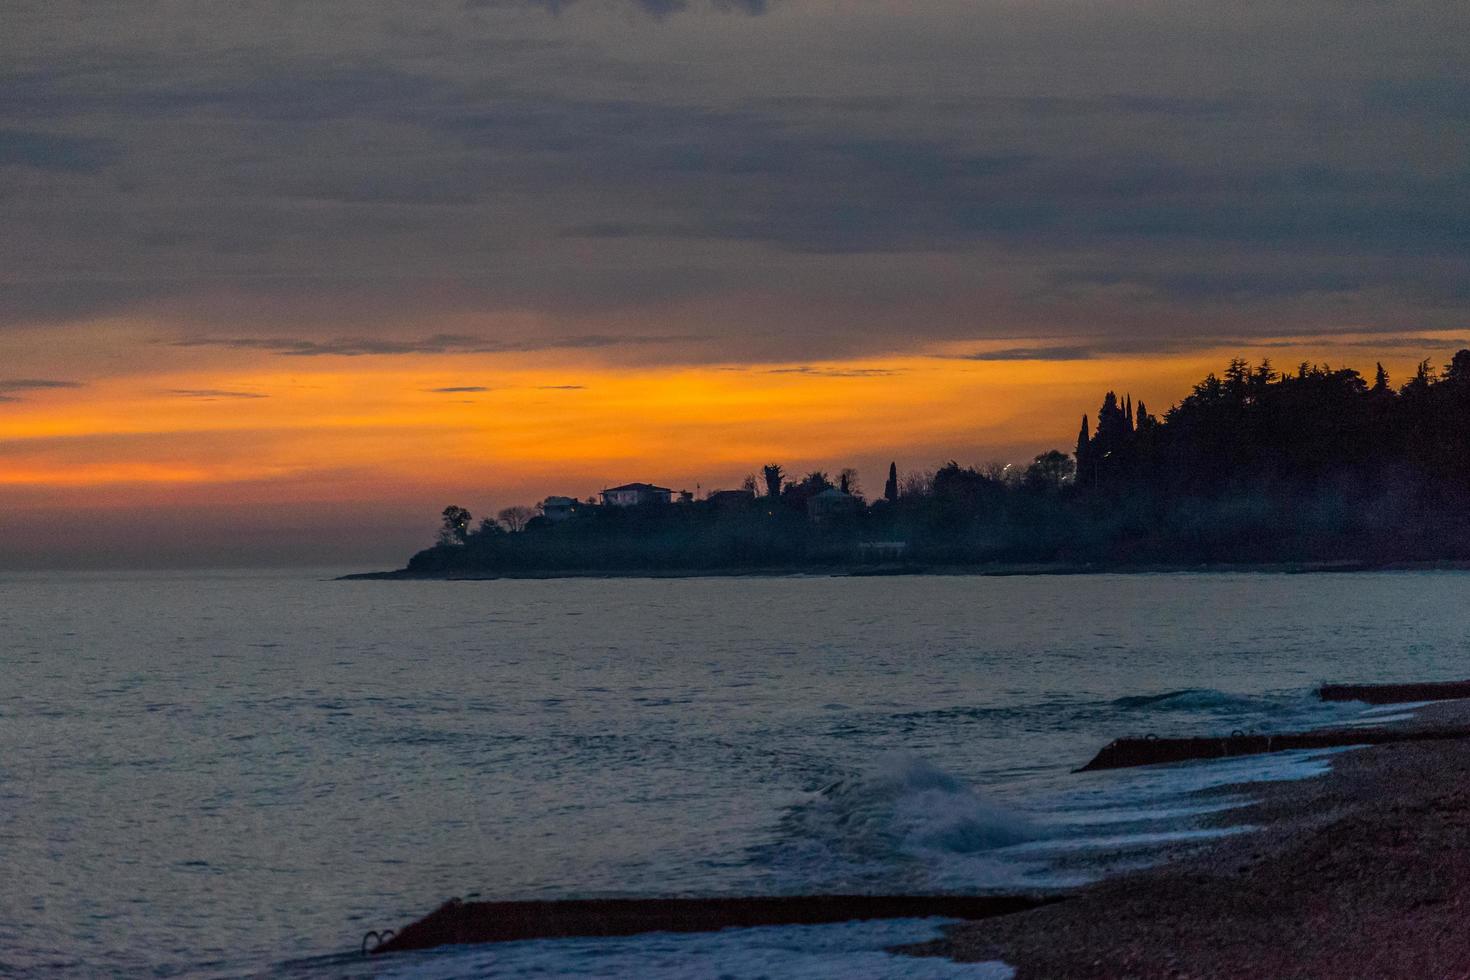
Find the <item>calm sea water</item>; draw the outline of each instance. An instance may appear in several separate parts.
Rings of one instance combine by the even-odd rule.
[[[349,956],[367,929],[401,925],[447,898],[1044,888],[1149,858],[1151,847],[1205,832],[1191,790],[1214,782],[1309,775],[1322,759],[1299,756],[1083,776],[1069,773],[1115,735],[1278,728],[1360,719],[1360,707],[1318,705],[1309,695],[1317,682],[1455,678],[1470,675],[1470,576],[1454,573],[966,578],[591,580],[455,583],[335,582],[321,572],[0,576],[0,974],[527,975],[878,975],[883,945],[933,933],[928,922],[693,936],[530,944],[377,960],[369,968]],[[1001,976],[999,968],[905,961],[893,975]]]

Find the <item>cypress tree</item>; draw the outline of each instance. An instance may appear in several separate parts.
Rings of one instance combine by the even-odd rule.
[[[891,503],[897,502],[898,496],[898,481],[896,467],[896,462],[891,462],[887,480],[885,484],[884,493],[884,498]]]
[[[1075,455],[1078,471],[1081,472],[1087,460],[1090,440],[1088,417],[1085,413],[1082,417]]]
[[[1376,367],[1375,380],[1371,390],[1375,393],[1380,395],[1390,391],[1389,381],[1389,377],[1381,362],[1378,362]]]
[[[1109,391],[1105,396],[1097,418],[1097,425],[1090,449],[1096,452],[1099,458],[1119,449],[1124,441],[1124,433],[1127,422],[1125,410],[1117,398],[1115,392]]]

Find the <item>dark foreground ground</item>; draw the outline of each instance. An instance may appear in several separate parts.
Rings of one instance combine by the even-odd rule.
[[[1063,903],[1005,917],[957,925],[942,939],[906,951],[973,961],[1000,959],[1018,968],[1018,980],[1069,978],[1470,978],[1470,739],[1383,745],[1341,754],[1327,777],[1255,788],[1261,804],[1232,814],[1230,821],[1264,825],[1269,829],[1235,837],[1162,868],[1109,880]],[[1431,705],[1407,725],[1458,725],[1470,721],[1470,701]]]

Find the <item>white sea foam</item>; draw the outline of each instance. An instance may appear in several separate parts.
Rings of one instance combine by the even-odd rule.
[[[783,818],[783,840],[763,850],[762,860],[789,890],[808,890],[815,881],[819,890],[970,890],[995,891],[1067,888],[1084,884],[1120,866],[1139,867],[1161,859],[1173,845],[1243,833],[1255,828],[1201,826],[1202,819],[1250,804],[1249,792],[1203,801],[1197,793],[1224,786],[1307,778],[1326,773],[1333,750],[1291,752],[1081,775],[1056,780],[1054,793],[1029,796],[1021,806],[993,800],[954,774],[914,755],[890,754],[879,757],[867,770],[796,802]],[[1098,856],[1079,866],[1076,857]]]
[[[1034,835],[1035,830],[1021,813],[990,803],[960,779],[913,755],[889,755],[878,766],[878,778],[868,785],[877,791],[877,798],[891,798],[893,827],[902,836],[902,846],[909,851],[966,854],[990,850],[1016,843]]]
[[[758,859],[794,889],[809,890],[815,880],[820,890],[858,889],[929,890],[942,883],[972,885],[982,881],[987,889],[1021,884],[1014,870],[985,862],[987,853],[1034,837],[1037,832],[1022,812],[987,799],[957,776],[913,755],[897,753],[879,756],[867,770],[838,782],[790,807],[781,821],[781,839],[758,850]]]
[[[1229,827],[1193,829],[1075,837],[1061,839],[1034,841],[1016,845],[1006,850],[1010,854],[1056,854],[1083,851],[1111,851],[1144,849],[1169,844],[1201,841],[1225,837],[1258,829],[1252,825],[1237,825]]]
[[[1363,710],[1362,714],[1366,716],[1388,714],[1392,715],[1401,712],[1411,713],[1412,711],[1440,702],[1430,701],[1420,701],[1418,702],[1406,702],[1372,706]],[[1379,718],[1375,722],[1381,723],[1389,719]]]
[[[1414,715],[1410,712],[1402,712],[1393,714],[1381,714],[1348,721],[1344,723],[1344,727],[1358,728],[1377,727],[1387,724],[1410,720]]]
[[[1232,799],[1223,802],[1170,805],[1163,803],[1156,806],[1124,807],[1113,809],[1070,811],[1057,811],[1038,818],[1037,822],[1047,827],[1064,826],[1089,826],[1183,820],[1196,817],[1207,816],[1248,806],[1249,800]]]

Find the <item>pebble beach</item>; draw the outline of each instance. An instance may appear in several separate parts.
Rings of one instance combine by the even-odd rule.
[[[1334,758],[1330,772],[1317,778],[1258,787],[1254,806],[1230,813],[1228,821],[1262,829],[1224,838],[1204,850],[1184,853],[1164,866],[1104,881],[1063,902],[1025,913],[953,926],[943,938],[906,951],[973,962],[1001,960],[1015,967],[1018,980],[1049,978],[1285,978],[1333,980],[1345,978],[1470,978],[1470,933],[1464,928],[1470,904],[1470,739],[1383,745],[1343,752]],[[1403,725],[1454,725],[1470,722],[1470,700],[1421,706]]]

